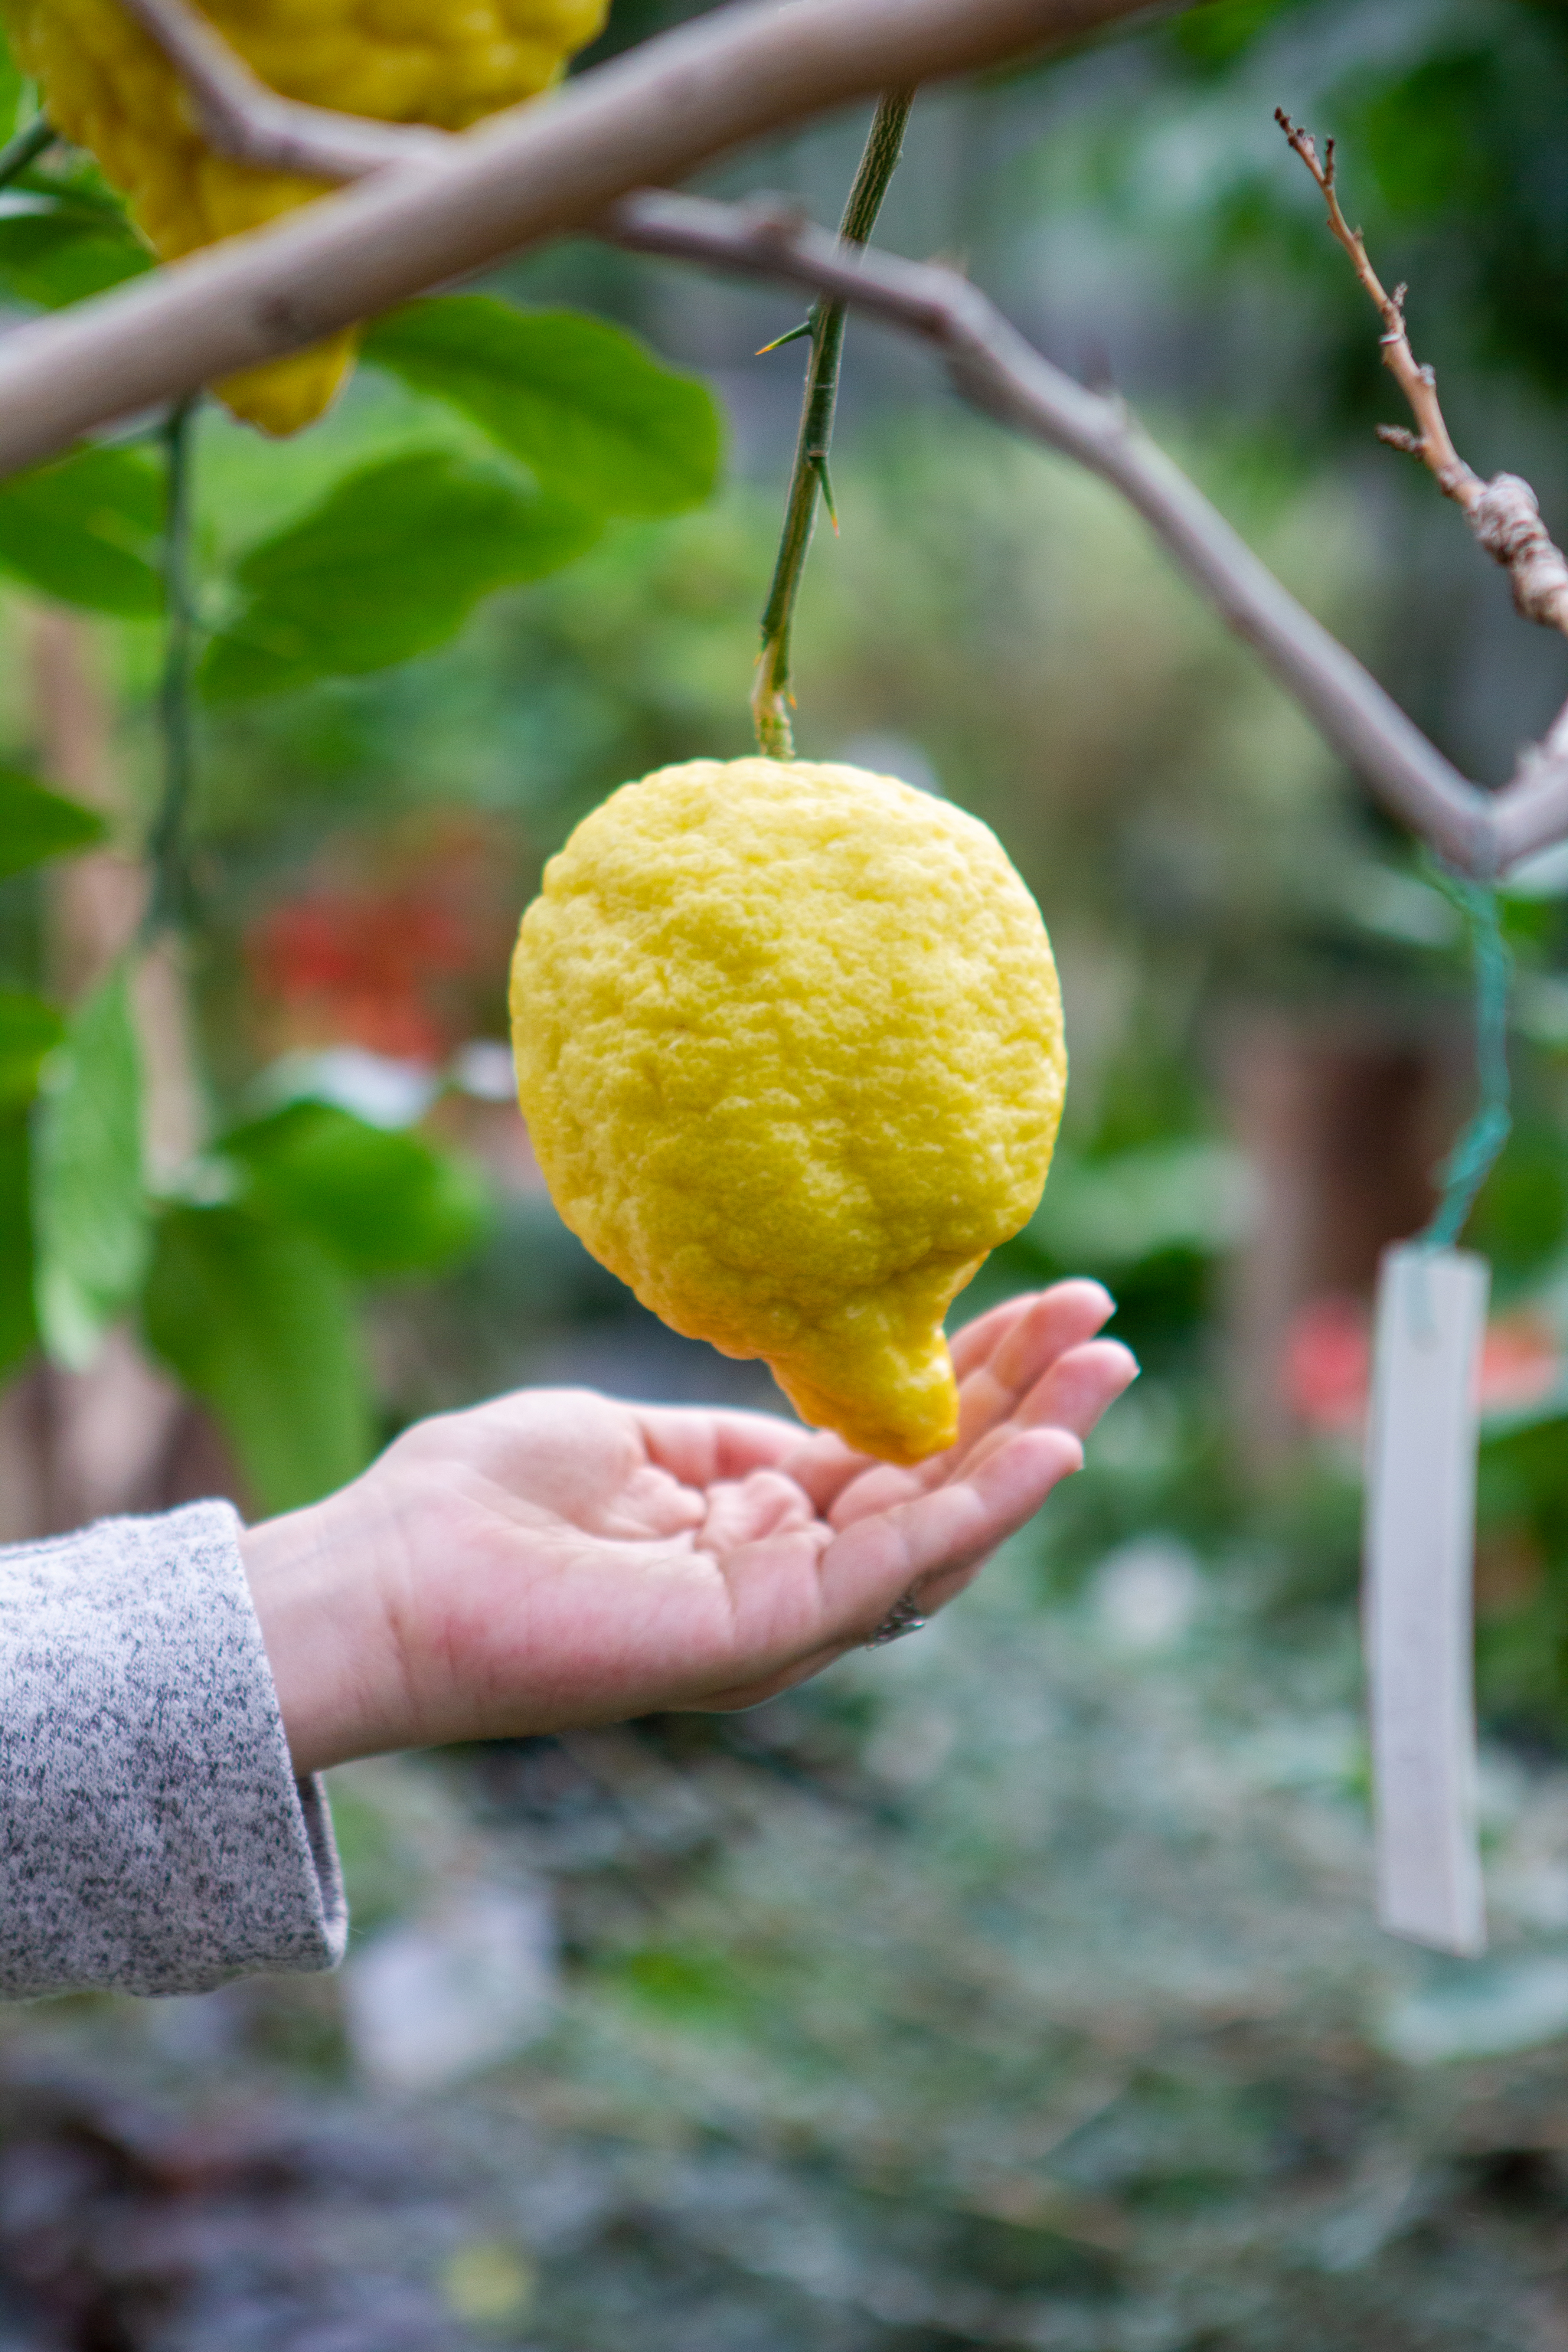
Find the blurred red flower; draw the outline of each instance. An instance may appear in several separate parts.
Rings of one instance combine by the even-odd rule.
[[[1309,1302],[1296,1312],[1286,1335],[1282,1384],[1292,1412],[1310,1429],[1324,1433],[1354,1434],[1363,1421],[1370,1381],[1371,1352],[1369,1311],[1363,1300],[1352,1295],[1331,1294]]]
[[[411,839],[335,845],[333,875],[266,911],[247,937],[251,973],[274,1051],[350,1043],[397,1059],[439,1064],[464,1038],[495,1026],[491,1008],[502,987],[516,908],[509,882],[515,859],[510,842],[500,845],[480,821],[447,819]]]

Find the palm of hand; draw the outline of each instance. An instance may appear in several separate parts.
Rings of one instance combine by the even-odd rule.
[[[804,1677],[868,1637],[906,1591],[927,1612],[952,1596],[1081,1458],[1080,1440],[1136,1371],[1124,1348],[1091,1339],[1111,1307],[1097,1284],[1076,1282],[1006,1304],[967,1328],[953,1345],[963,1404],[958,1444],[914,1470],[893,1468],[764,1414],[631,1406],[582,1391],[529,1391],[420,1425],[394,1445],[360,1485],[377,1518],[380,1587],[417,1740],[429,1741],[542,1730],[661,1708],[748,1706]]]

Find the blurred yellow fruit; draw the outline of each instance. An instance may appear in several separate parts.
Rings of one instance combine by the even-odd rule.
[[[466,0],[457,8],[437,0],[204,0],[203,12],[268,85],[286,96],[340,111],[456,131],[546,89],[571,55],[598,33],[609,0]],[[117,0],[0,0],[0,11],[22,70],[37,79],[49,119],[68,140],[92,152],[155,253],[165,261],[263,223],[324,193],[322,183],[248,167],[213,153],[197,132],[179,77]],[[287,434],[311,421],[329,404],[352,364],[357,337],[347,331],[310,349],[233,375],[216,388],[233,410],[270,434]]]
[[[752,758],[674,766],[623,787],[584,821],[546,868],[542,893],[524,915],[512,970],[511,1011],[521,1101],[551,1193],[566,1224],[666,1322],[736,1357],[763,1357],[802,1416],[880,1458],[912,1463],[952,1442],[958,1402],[942,1318],[990,1250],[1021,1228],[1038,1202],[1050,1160],[1066,1082],[1059,992],[1047,938],[1037,906],[990,830],[946,802],[849,766]]]

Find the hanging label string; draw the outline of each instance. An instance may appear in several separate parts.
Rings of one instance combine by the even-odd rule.
[[[1479,1096],[1477,1110],[1437,1172],[1441,1196],[1429,1223],[1415,1239],[1415,1245],[1428,1249],[1451,1246],[1462,1233],[1479,1192],[1511,1132],[1511,1086],[1507,1047],[1509,1008],[1513,958],[1502,936],[1497,890],[1457,875],[1432,858],[1426,861],[1427,877],[1462,914],[1469,931],[1475,976],[1475,1013]]]

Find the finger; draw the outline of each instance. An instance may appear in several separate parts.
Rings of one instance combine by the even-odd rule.
[[[1038,1510],[1053,1485],[1083,1465],[1082,1444],[1074,1444],[1078,1433],[1053,1427],[1045,1433],[1061,1438],[1067,1466],[987,1549],[969,1550],[948,1564],[940,1564],[916,1578],[909,1595],[922,1613],[935,1614],[965,1590],[986,1565],[999,1544],[1018,1529]],[[990,1475],[992,1464],[1003,1454],[1016,1447],[1020,1435],[1043,1433],[1020,1432],[1015,1425],[1005,1425],[994,1434],[973,1466],[966,1470],[966,1478],[984,1481]],[[1070,1456],[1064,1452],[1068,1445],[1074,1446]]]
[[[935,1610],[972,1580],[1000,1543],[1028,1521],[1058,1480],[1082,1465],[1082,1448],[1069,1432],[1058,1430],[1015,1432],[973,1477],[914,1500],[836,1537],[817,1564],[817,1578],[828,1634],[803,1648],[794,1644],[756,1679],[702,1696],[703,1707],[731,1708],[751,1705],[810,1677],[852,1648],[864,1645],[898,1600],[912,1591],[922,1607]]]
[[[1129,1349],[1118,1340],[1092,1339],[1066,1352],[1052,1364],[1017,1405],[1012,1421],[1022,1429],[1049,1423],[1070,1431],[1081,1439],[1089,1435],[1110,1405],[1139,1377],[1140,1367]]]
[[[869,1470],[879,1466],[868,1456],[854,1450],[832,1432],[821,1431],[803,1438],[797,1431],[795,1449],[783,1456],[777,1466],[801,1486],[818,1511],[826,1515],[846,1488]]]
[[[820,1510],[825,1513],[851,1482],[869,1472],[887,1471],[893,1478],[907,1477],[907,1474],[854,1449],[831,1431],[820,1430],[797,1439],[797,1450],[781,1458],[779,1465],[798,1482]],[[1032,1302],[1029,1294],[1002,1302],[963,1329],[953,1339],[951,1349],[956,1373],[981,1359]]]
[[[991,1376],[1018,1397],[1026,1394],[1047,1364],[1057,1357],[1093,1338],[1115,1312],[1115,1301],[1103,1285],[1089,1278],[1073,1278],[1031,1297],[1027,1314],[1003,1336],[985,1366]]]
[[[961,1379],[988,1356],[1006,1330],[1026,1308],[1035,1294],[1019,1293],[1004,1300],[968,1322],[963,1323],[950,1338],[950,1349],[956,1373]]]
[[[701,1408],[630,1407],[650,1460],[685,1483],[704,1487],[718,1480],[744,1478],[753,1471],[776,1468],[803,1443],[800,1426],[779,1416],[757,1412]]]
[[[962,1328],[951,1342],[955,1371],[961,1381],[987,1365],[996,1366],[999,1376],[1016,1388],[1018,1381],[1009,1370],[1021,1347],[1026,1358],[1039,1348],[1055,1352],[1097,1332],[1115,1310],[1115,1301],[1100,1283],[1080,1276],[1059,1282],[1042,1291],[1021,1293]]]
[[[1087,1278],[1075,1278],[1005,1301],[956,1334],[951,1353],[961,1381],[959,1434],[954,1444],[913,1468],[877,1463],[826,1431],[796,1443],[796,1449],[771,1457],[776,1466],[796,1481],[820,1512],[840,1526],[896,1505],[950,1478],[954,1465],[992,1428],[1005,1419],[1054,1358],[1092,1336],[1114,1311],[1115,1302],[1101,1284]],[[765,1417],[733,1415],[735,1421],[756,1421]]]
[[[856,1520],[829,1543],[818,1565],[826,1617],[847,1641],[866,1640],[899,1598],[921,1579],[977,1563],[1031,1517],[1058,1480],[1082,1466],[1082,1444],[1068,1429],[1042,1425],[1016,1431],[972,1472],[883,1512]]]
[[[1053,1362],[1092,1336],[1114,1310],[1114,1301],[1100,1283],[1075,1279],[1008,1303],[1012,1313],[994,1327],[992,1346],[981,1355],[961,1387],[959,1434],[953,1445],[909,1470],[885,1465],[870,1468],[843,1488],[826,1513],[837,1528],[893,1506],[950,1479],[996,1429],[1011,1422],[1022,1400],[1047,1373]]]
[[[1021,1429],[1047,1427],[1064,1429],[1080,1440],[1087,1439],[1106,1410],[1140,1373],[1131,1351],[1117,1341],[1094,1340],[1068,1352],[1045,1374],[1011,1418],[983,1438],[964,1465],[965,1475],[970,1474]]]
[[[794,1658],[787,1664],[752,1682],[704,1694],[700,1700],[692,1703],[691,1712],[738,1712],[760,1704],[810,1679],[846,1654],[857,1643],[841,1640]]]
[[[968,1453],[987,1433],[1012,1416],[1019,1403],[1058,1358],[1093,1337],[1114,1310],[1114,1301],[1100,1283],[1080,1279],[1062,1283],[1024,1300],[1022,1312],[999,1332],[994,1345],[965,1379],[962,1386],[959,1432],[952,1454],[952,1462],[963,1463]],[[923,1465],[928,1485],[947,1472],[939,1463]]]

